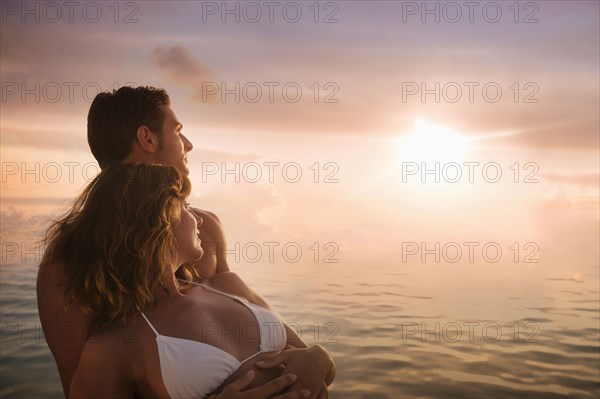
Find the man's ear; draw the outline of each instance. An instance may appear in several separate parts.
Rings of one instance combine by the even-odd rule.
[[[153,133],[147,126],[143,125],[139,126],[136,132],[136,140],[138,145],[146,152],[151,153],[155,153],[159,148],[159,141],[158,134]]]

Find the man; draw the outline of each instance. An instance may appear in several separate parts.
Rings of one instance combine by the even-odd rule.
[[[137,162],[158,163],[175,167],[182,173],[188,175],[187,154],[194,146],[182,132],[183,127],[170,107],[169,95],[163,90],[150,87],[123,87],[116,91],[99,93],[92,103],[88,116],[88,143],[101,168],[116,163],[133,163]],[[49,346],[55,358],[65,395],[68,399],[71,380],[77,367],[83,346],[90,335],[90,318],[74,303],[68,303],[64,295],[64,269],[60,259],[48,259],[44,256],[38,273],[37,288],[38,305],[41,323]],[[284,383],[290,392],[299,392],[303,388],[311,391],[311,397],[328,398],[327,386],[334,378],[335,368],[331,359],[322,346],[309,347],[296,336],[297,347],[285,350],[266,361],[262,368],[285,367],[283,374],[294,374],[298,376],[297,382],[281,377],[251,390],[244,390],[252,381],[253,376],[243,376],[222,389],[222,396],[230,398],[265,398],[281,390]],[[205,256],[193,266],[203,279],[214,278],[232,278],[225,257],[225,238],[219,219],[211,212],[193,209],[201,226],[199,235]]]

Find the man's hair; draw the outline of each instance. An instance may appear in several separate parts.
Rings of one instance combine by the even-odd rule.
[[[59,261],[64,262],[66,275],[65,294],[67,305],[74,302],[80,305],[83,311],[91,317],[93,328],[114,321],[128,321],[154,301],[153,291],[171,271],[172,262],[177,259],[177,246],[172,229],[180,220],[180,201],[189,195],[191,188],[190,180],[173,167],[138,163],[110,165],[91,181],[63,218],[55,222],[48,231],[45,239],[47,247],[41,264]],[[189,280],[199,280],[200,276],[191,266],[184,264],[181,276]]]
[[[165,116],[161,106],[170,105],[170,98],[165,90],[148,86],[133,87],[125,86],[116,90],[99,93],[92,103],[88,114],[87,131],[88,141],[91,151],[102,169],[112,164],[120,163],[130,154],[136,135],[137,129],[141,126],[147,126],[150,130],[158,135],[160,145],[162,145],[162,126]]]

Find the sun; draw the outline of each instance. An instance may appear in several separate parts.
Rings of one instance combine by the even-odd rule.
[[[463,160],[469,149],[471,143],[470,139],[455,132],[449,128],[420,119],[418,118],[413,129],[399,140],[400,153],[402,161],[425,162],[429,163],[436,162],[459,162]]]

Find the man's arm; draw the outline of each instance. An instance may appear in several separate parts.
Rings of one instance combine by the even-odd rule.
[[[101,398],[134,398],[132,378],[126,366],[126,362],[121,359],[122,352],[119,348],[115,348],[114,343],[108,342],[108,345],[102,343],[107,339],[103,338],[98,342],[93,342],[89,341],[84,345],[78,367],[73,376],[69,391],[70,397],[73,399],[94,397]]]
[[[197,218],[202,218],[202,223],[199,227],[199,237],[201,240],[201,245],[204,251],[204,255],[200,260],[196,261],[194,266],[199,273],[204,278],[209,278],[217,274],[230,271],[226,257],[226,240],[222,225],[219,219],[214,213],[196,208],[191,208]]]
[[[89,330],[89,319],[75,303],[68,307],[65,304],[64,264],[58,263],[48,263],[40,266],[38,271],[37,286],[37,294],[38,308],[41,324],[49,347],[54,357],[60,376],[65,397],[69,399],[69,389],[73,376],[78,365],[82,350],[86,341]]]

